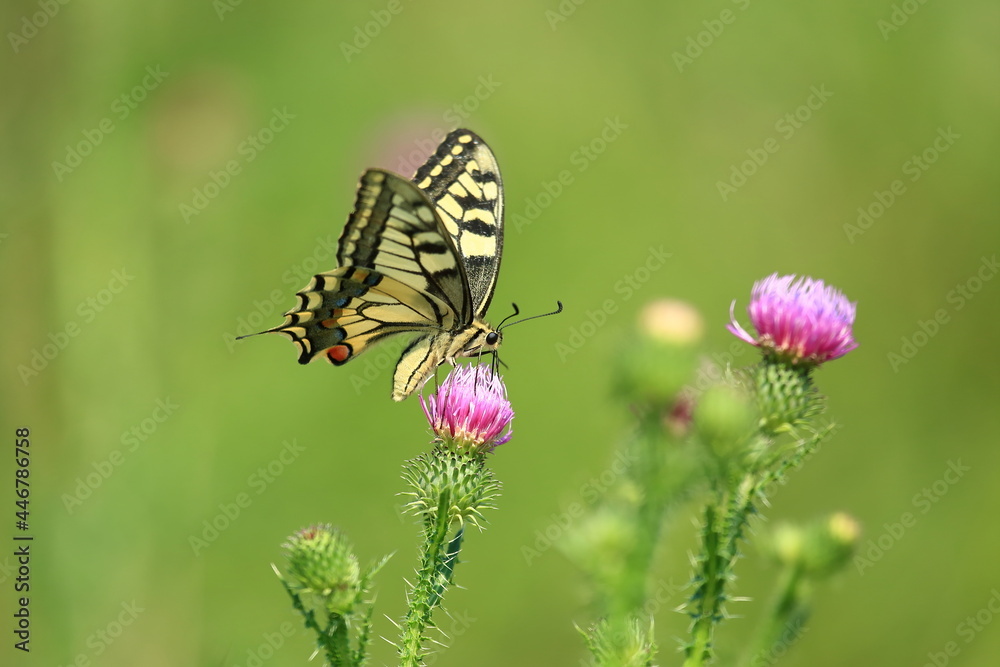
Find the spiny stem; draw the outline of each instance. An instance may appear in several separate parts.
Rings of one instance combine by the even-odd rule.
[[[713,633],[716,622],[716,617],[721,585],[719,574],[720,546],[720,538],[717,526],[716,508],[711,504],[707,504],[705,514],[705,524],[703,532],[703,550],[701,561],[700,583],[696,591],[696,608],[692,613],[694,619],[691,633],[694,641],[688,649],[684,667],[699,667],[711,658]]]
[[[349,637],[346,619],[338,614],[330,613],[328,617],[328,624],[327,631],[323,636],[328,659],[334,667],[353,667],[354,663],[349,644]]]
[[[758,481],[754,475],[749,474],[744,477],[726,494],[720,494],[716,504],[707,504],[706,509],[701,562],[700,582],[693,599],[696,605],[693,615],[692,640],[683,667],[699,667],[713,659],[714,630],[724,616],[723,604],[727,598],[725,587],[732,577],[732,572],[739,555],[739,541],[743,539],[749,517],[755,510],[754,503],[758,490]],[[717,511],[724,507],[724,514],[720,517]]]
[[[453,569],[455,554],[449,555],[445,551],[450,523],[449,511],[450,493],[446,491],[441,494],[436,512],[425,524],[420,565],[415,582],[409,596],[409,608],[404,622],[400,650],[401,666],[406,667],[419,667],[422,663],[425,652],[423,646],[426,630],[432,623],[432,614],[448,582],[441,572],[450,565]]]
[[[346,624],[343,618],[336,614],[330,614],[328,618],[328,625],[326,629],[320,627],[313,610],[307,610],[299,594],[292,589],[287,582],[282,579],[282,583],[292,600],[293,606],[303,617],[305,626],[316,633],[318,643],[323,650],[329,663],[335,667],[354,665],[350,657]]]

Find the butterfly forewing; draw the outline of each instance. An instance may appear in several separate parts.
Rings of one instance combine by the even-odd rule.
[[[475,314],[481,318],[485,314],[494,293],[503,247],[503,188],[498,164],[492,152],[483,140],[471,131],[461,129],[452,132],[443,140],[436,152],[416,173],[413,180],[427,195],[434,204],[461,257],[467,275],[470,294]]]
[[[356,266],[372,268],[417,290],[425,292],[445,301],[463,321],[471,319],[471,300],[463,267],[456,253],[451,237],[442,229],[434,208],[425,195],[410,182],[392,173],[371,168],[362,175],[354,209],[341,236],[338,257],[340,266]]]

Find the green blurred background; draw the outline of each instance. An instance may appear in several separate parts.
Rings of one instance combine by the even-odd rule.
[[[1000,621],[969,634],[958,625],[984,608],[1000,586],[997,471],[998,181],[1000,8],[991,2],[695,3],[621,2],[386,2],[275,4],[220,2],[5,2],[3,8],[0,282],[3,286],[3,429],[26,425],[32,430],[33,639],[30,657],[11,649],[12,555],[2,560],[3,664],[196,665],[304,665],[312,646],[269,567],[286,535],[309,522],[331,521],[349,532],[363,561],[397,551],[378,581],[377,633],[392,638],[404,607],[402,578],[413,572],[416,528],[399,516],[400,462],[424,449],[429,438],[418,403],[389,401],[391,351],[373,353],[343,368],[296,365],[294,347],[278,337],[231,343],[239,327],[272,326],[312,271],[327,269],[362,168],[412,169],[457,122],[483,135],[499,157],[507,197],[507,248],[491,319],[505,315],[514,299],[529,314],[566,303],[564,315],[517,327],[505,340],[506,379],[517,413],[515,439],[492,459],[506,490],[486,533],[471,537],[443,625],[452,639],[440,665],[577,665],[585,654],[573,624],[590,620],[580,576],[554,548],[528,563],[522,552],[605,470],[631,420],[609,390],[610,371],[644,302],[667,295],[693,302],[706,317],[708,351],[725,352],[734,340],[724,329],[731,299],[745,303],[753,281],[775,271],[823,277],[858,302],[858,351],[819,372],[819,384],[843,429],[775,496],[770,519],[801,519],[843,508],[889,548],[863,573],[854,567],[817,591],[818,611],[785,665],[924,664],[956,641],[949,664],[985,665],[1000,655]],[[670,527],[657,580],[672,592],[657,620],[662,664],[680,664],[672,650],[687,621],[669,609],[681,602],[695,530],[684,513]],[[735,591],[759,601],[735,606],[720,635],[721,665],[731,661],[767,598],[775,574],[751,549]],[[241,497],[250,501],[217,537],[196,551],[189,541]],[[607,298],[618,310],[569,354],[558,352]],[[3,456],[4,535],[14,532],[11,454]],[[393,648],[378,639],[371,664],[394,664]],[[660,248],[670,259],[650,274],[635,271]],[[906,511],[917,521],[897,539],[884,536]],[[957,461],[970,469],[953,485],[940,480]],[[633,291],[615,287],[627,276],[649,278]],[[882,212],[858,227],[859,206],[877,213]],[[933,505],[914,497],[932,488]],[[721,194],[720,180],[740,185]],[[733,363],[753,360],[748,347]]]

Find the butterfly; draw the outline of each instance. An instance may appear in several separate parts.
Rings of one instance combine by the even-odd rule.
[[[288,336],[299,348],[299,363],[304,364],[322,356],[337,366],[347,363],[378,342],[405,335],[414,336],[403,351],[393,374],[392,399],[401,401],[423,386],[440,364],[496,351],[503,335],[483,320],[494,293],[503,250],[503,186],[496,158],[485,142],[471,130],[459,129],[449,133],[411,181],[386,170],[371,168],[362,173],[354,207],[339,240],[336,268],[314,276],[305,288],[297,293],[298,306],[286,313],[283,324],[263,332]]]

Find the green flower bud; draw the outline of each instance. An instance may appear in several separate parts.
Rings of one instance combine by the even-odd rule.
[[[601,666],[610,665],[625,667],[650,667],[658,650],[655,640],[654,625],[652,617],[647,620],[633,617],[622,623],[610,624],[607,619],[599,621],[586,630],[580,630],[593,657],[593,664]]]
[[[860,527],[856,520],[844,513],[836,513],[821,519],[812,521],[803,527],[783,523],[774,527],[763,549],[775,560],[785,566],[796,568],[805,576],[814,579],[824,579],[839,570],[851,560],[860,537]]]
[[[845,513],[838,512],[810,525],[805,536],[804,547],[804,562],[806,573],[815,578],[824,578],[839,570],[850,561],[856,549],[861,534],[859,522]]]
[[[637,540],[636,528],[629,512],[620,507],[602,506],[585,515],[563,536],[558,545],[561,552],[597,582],[597,590],[613,590],[620,586],[627,575],[624,554],[631,553]]]
[[[312,593],[325,599],[327,610],[343,615],[349,614],[361,596],[362,588],[360,567],[351,545],[340,531],[327,524],[321,524],[301,530],[289,537],[284,547],[288,564],[288,583],[296,591]]]
[[[682,389],[689,383],[698,363],[698,348],[703,336],[704,325],[699,313],[690,305],[679,301],[663,299],[648,304],[640,314],[637,340],[625,346],[619,358],[616,373],[616,388],[630,399],[657,406],[670,406]]]
[[[710,387],[700,398],[694,412],[694,424],[703,442],[719,457],[726,457],[741,450],[755,430],[755,411],[748,396],[737,386],[723,384]]]
[[[803,531],[801,527],[786,522],[776,524],[762,543],[762,550],[774,560],[780,564],[788,566],[795,566],[801,561],[803,548]]]

